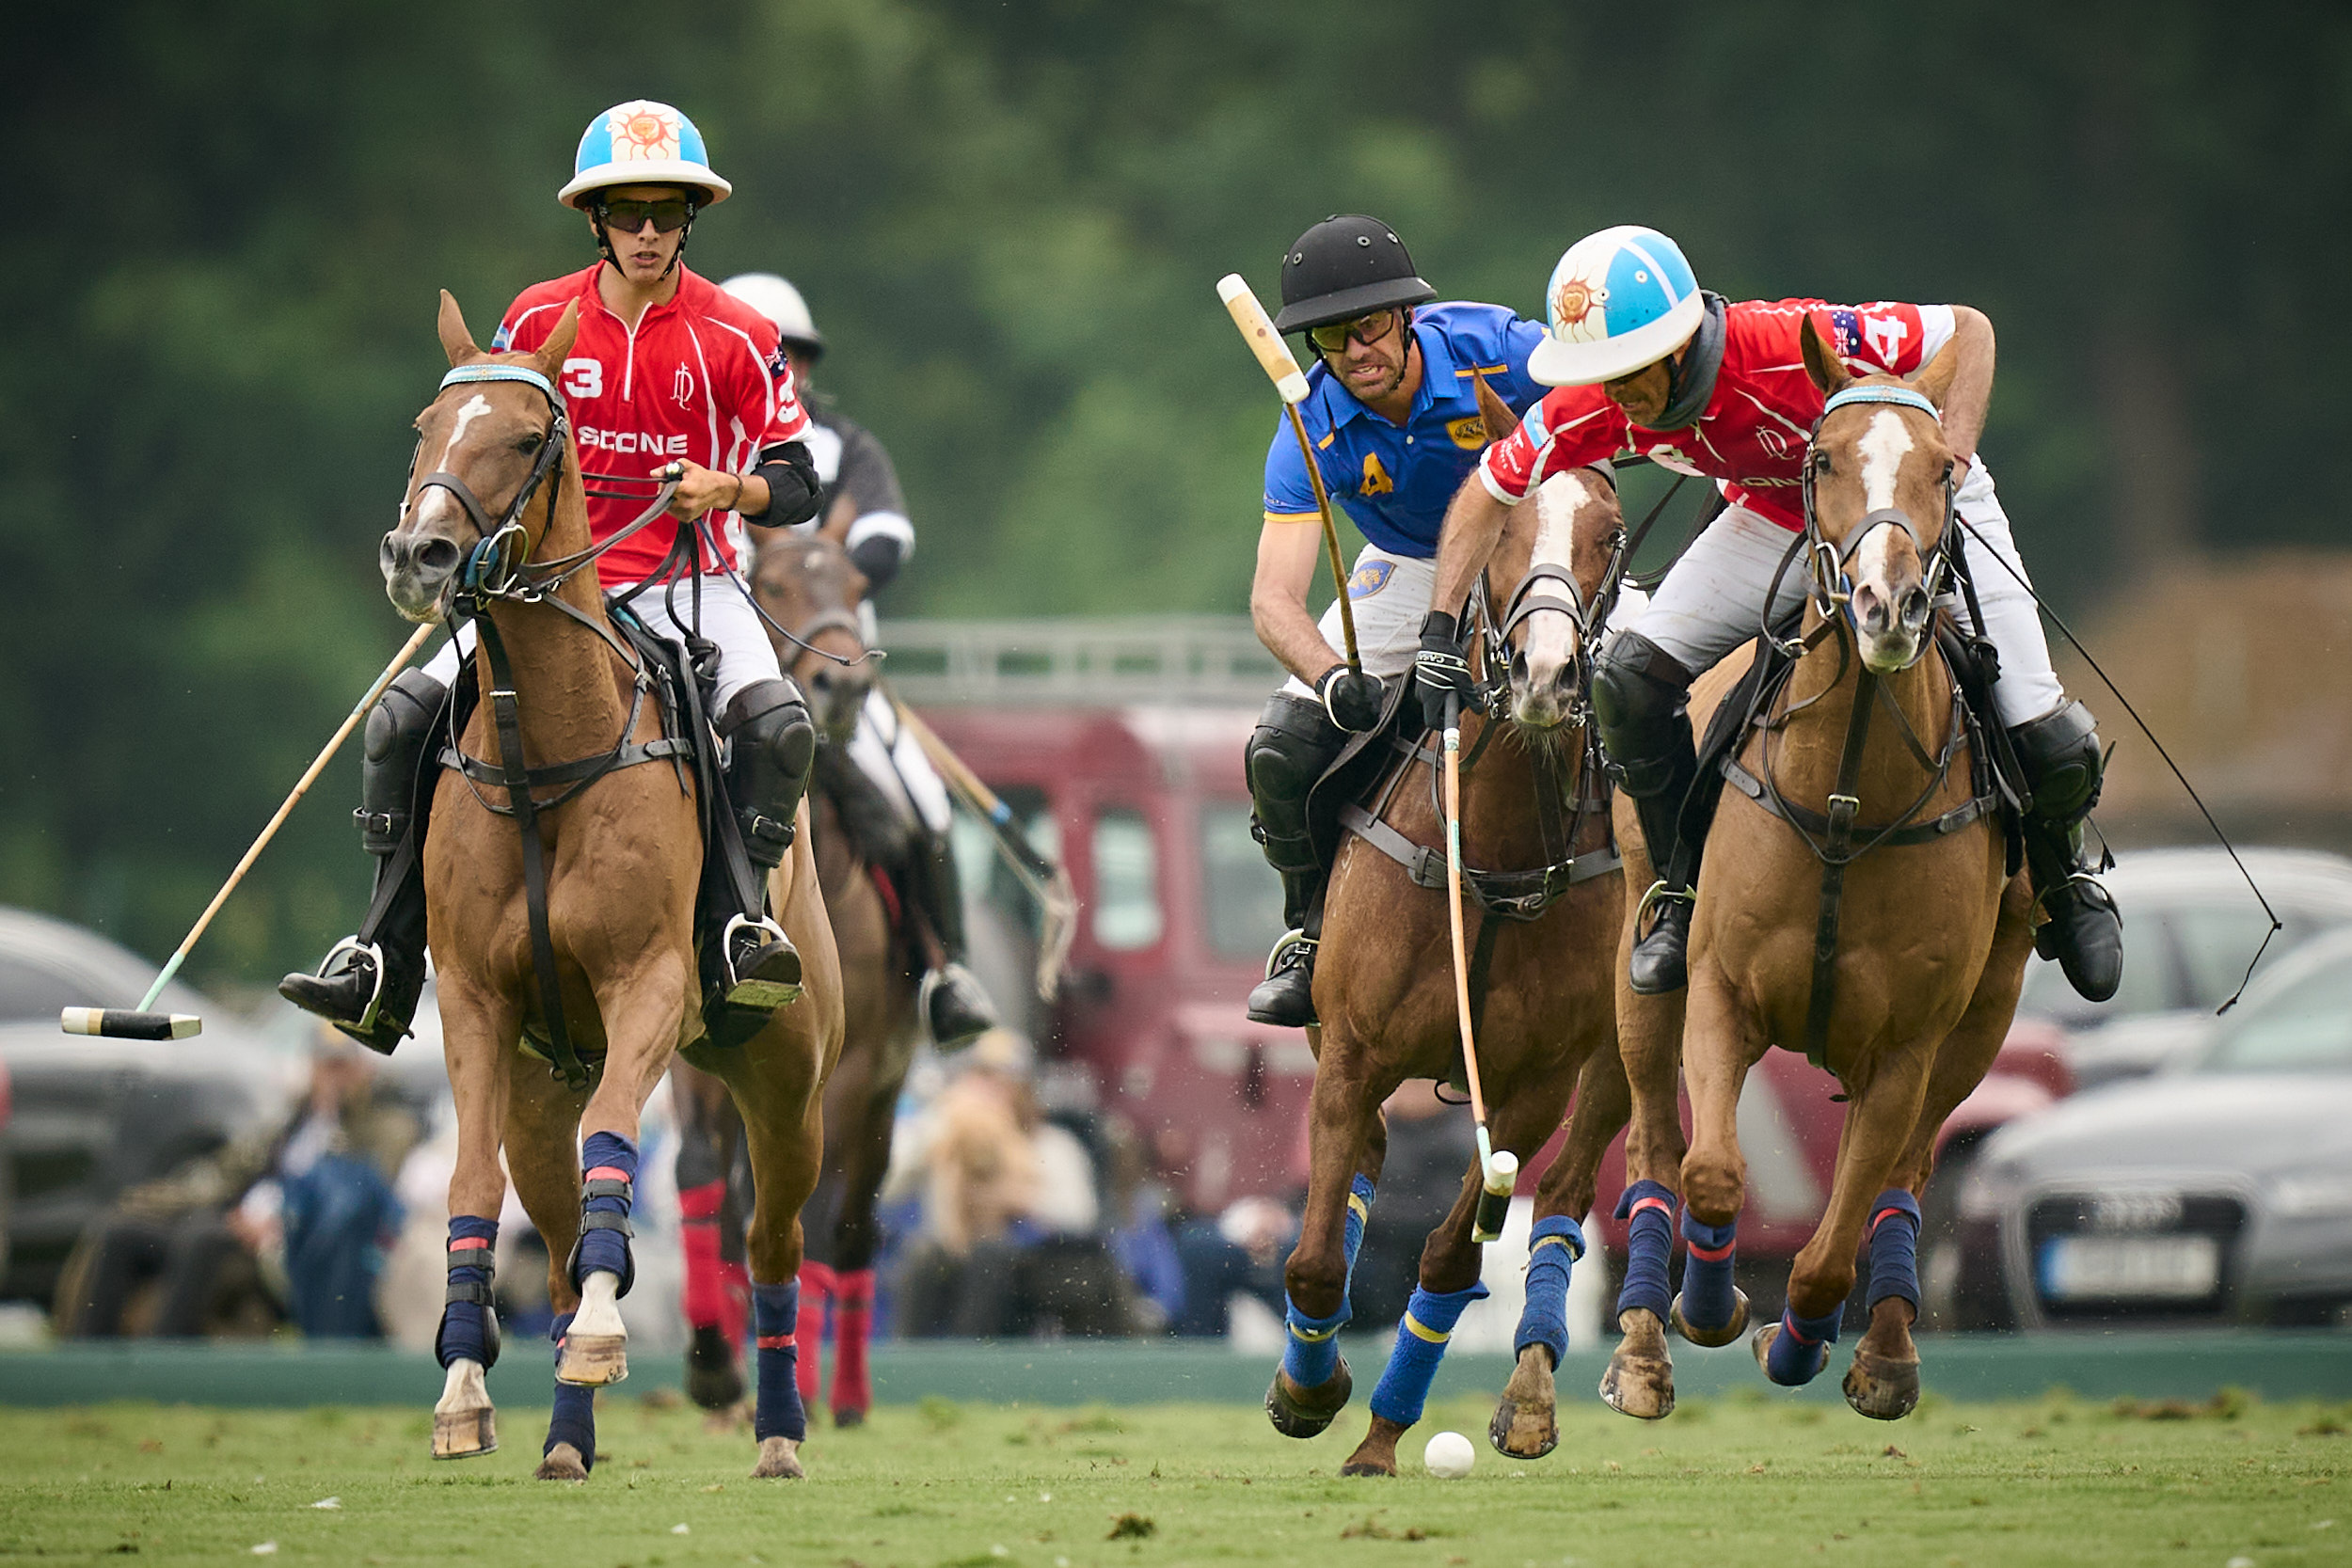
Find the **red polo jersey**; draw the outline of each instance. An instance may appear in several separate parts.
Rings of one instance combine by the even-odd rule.
[[[650,307],[633,328],[605,306],[596,286],[598,265],[532,287],[511,304],[491,344],[492,352],[532,352],[544,344],[568,303],[579,305],[579,332],[560,372],[581,467],[586,472],[644,477],[677,457],[723,472],[750,474],[764,448],[803,437],[809,425],[773,325],[763,315],[680,264],[678,289],[669,301]],[[637,583],[652,575],[675,543],[679,523],[663,517],[598,558],[599,578],[608,589]],[[644,511],[644,500],[592,497],[587,501],[592,538],[599,541],[618,532]],[[723,561],[715,563],[703,551],[702,571],[737,566],[742,558],[742,523],[733,512],[709,515]]]

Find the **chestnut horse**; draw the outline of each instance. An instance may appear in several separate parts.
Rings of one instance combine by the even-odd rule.
[[[1560,1124],[1574,1088],[1577,1111],[1567,1145],[1537,1187],[1526,1308],[1516,1337],[1520,1361],[1489,1433],[1503,1452],[1534,1458],[1553,1447],[1551,1372],[1565,1345],[1565,1302],[1570,1263],[1585,1246],[1577,1222],[1590,1210],[1599,1159],[1627,1116],[1627,1089],[1616,1053],[1609,959],[1622,893],[1582,710],[1591,611],[1618,525],[1616,495],[1607,483],[1582,472],[1557,477],[1514,510],[1493,552],[1491,579],[1519,584],[1503,617],[1484,613],[1480,661],[1491,673],[1507,662],[1507,720],[1465,716],[1460,826],[1464,864],[1532,869],[1493,877],[1470,909],[1479,1062],[1495,1149],[1531,1158]],[[1341,845],[1327,895],[1324,956],[1317,970],[1310,1183],[1299,1241],[1286,1266],[1289,1342],[1266,1401],[1276,1429],[1302,1438],[1321,1432],[1347,1402],[1352,1377],[1332,1338],[1349,1315],[1347,1283],[1386,1148],[1379,1106],[1406,1078],[1463,1078],[1441,848],[1420,879],[1359,832]],[[1398,1440],[1418,1419],[1446,1338],[1467,1304],[1484,1294],[1472,1219],[1483,1186],[1474,1164],[1448,1217],[1427,1239],[1412,1300],[1372,1405],[1371,1427],[1342,1473],[1393,1475]],[[1389,769],[1373,814],[1396,852],[1445,842],[1426,748]]]
[[[877,841],[906,829],[874,818],[889,805],[858,772],[847,750],[874,683],[856,613],[867,585],[831,528],[818,533],[777,533],[758,546],[751,579],[767,617],[802,645],[771,629],[780,660],[807,692],[821,743],[809,800],[816,870],[841,965],[845,1023],[841,1056],[826,1088],[824,1168],[811,1220],[830,1211],[831,1226],[802,1268],[798,1367],[803,1399],[813,1403],[818,1392],[818,1357],[830,1302],[834,1369],[829,1403],[837,1426],[859,1424],[872,1406],[867,1363],[879,1194],[888,1166],[898,1098],[921,1037],[915,1006],[924,959],[913,952],[876,879]],[[706,1410],[729,1410],[743,1394],[719,1257],[734,1241],[718,1228],[738,1222],[719,1195],[734,1161],[741,1122],[708,1076],[681,1068],[672,1073],[689,1148],[681,1154],[680,1191],[705,1232],[691,1236],[687,1290],[695,1339],[688,1366],[688,1391]]]
[[[1697,886],[1688,992],[1644,998],[1624,983],[1638,911],[1629,907],[1618,961],[1621,1047],[1635,1102],[1627,1150],[1631,1242],[1619,1321],[1623,1336],[1601,1389],[1621,1413],[1656,1419],[1674,1404],[1665,1321],[1698,1344],[1726,1344],[1744,1329],[1748,1304],[1731,1283],[1736,1223],[1746,1191],[1735,1114],[1746,1074],[1771,1045],[1805,1050],[1835,1073],[1849,1101],[1826,1213],[1790,1270],[1785,1316],[1756,1332],[1754,1352],[1772,1382],[1799,1386],[1820,1372],[1869,1236],[1869,1323],[1843,1386],[1858,1413],[1889,1420],[1909,1413],[1918,1395],[1916,1235],[1938,1129],[1993,1063],[2012,1015],[2030,942],[2028,886],[2011,874],[1981,745],[1962,728],[1960,687],[1931,631],[1953,468],[1937,414],[1958,363],[1948,348],[1910,387],[1890,376],[1852,377],[1806,324],[1805,368],[1830,399],[1807,456],[1807,533],[1796,542],[1811,584],[1794,671],[1740,741]],[[1747,660],[1738,655],[1697,683],[1693,722],[1719,704]],[[1670,1222],[1678,1193],[1688,1254],[1681,1294],[1666,1301]],[[1619,805],[1629,890],[1652,876],[1631,811]],[[1694,1134],[1686,1151],[1677,1101],[1677,1053],[1692,1107]]]
[[[460,753],[489,765],[439,775],[424,855],[429,925],[459,1138],[451,1191],[451,1286],[437,1345],[448,1377],[434,1426],[436,1457],[463,1458],[496,1447],[485,1372],[499,1354],[487,1264],[508,1176],[549,1250],[549,1291],[558,1313],[557,1402],[539,1477],[581,1480],[595,1462],[594,1389],[626,1376],[626,1329],[616,1302],[630,1281],[628,1220],[641,1109],[682,1044],[703,1037],[693,942],[702,845],[692,769],[665,760],[563,773],[549,795],[493,782],[510,750],[536,774],[661,739],[661,720],[597,593],[582,477],[556,381],[578,327],[571,307],[538,353],[485,355],[475,346],[454,300],[443,293],[438,331],[453,370],[417,421],[421,443],[400,517],[381,547],[389,597],[412,621],[444,619],[462,594],[478,613],[482,702],[455,741]],[[694,1049],[726,1081],[748,1124],[757,1198],[750,1259],[755,1286],[788,1292],[801,1260],[798,1212],[816,1182],[821,1142],[821,1087],[842,1038],[838,972],[804,833],[770,884],[771,900],[804,958],[804,992],[739,1050]],[[803,1420],[785,1340],[764,1371],[757,1476],[796,1476]],[[525,879],[541,875],[562,1032],[555,1032],[543,998]],[[572,1048],[579,1069],[568,1081],[524,1056],[529,1037]],[[536,819],[531,845],[503,808]]]

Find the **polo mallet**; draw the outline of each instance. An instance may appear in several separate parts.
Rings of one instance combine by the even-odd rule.
[[[1459,695],[1448,694],[1443,739],[1449,915],[1459,1027],[1481,1172],[1482,1191],[1475,1210],[1472,1241],[1481,1243],[1498,1241],[1516,1186],[1519,1164],[1513,1151],[1492,1149],[1475,1047],[1465,940],[1462,895],[1463,875],[1460,834],[1459,754]]]
[[[79,1007],[62,1008],[61,1028],[69,1034],[150,1040],[187,1038],[201,1032],[200,1016],[150,1011],[219,910],[342,744],[395,677],[439,627],[438,622],[421,625],[355,706],[294,785],[163,968],[136,1010]]]
[[[1297,405],[1309,393],[1309,383],[1287,345],[1244,278],[1233,273],[1218,281],[1217,293],[1280,396],[1314,493],[1339,606],[1347,665],[1352,673],[1361,672],[1348,587],[1348,579],[1327,487]]]
[[[1050,1002],[1055,998],[1076,930],[1077,898],[1065,868],[1039,854],[1022,834],[1010,810],[930,727],[893,694],[891,701],[898,716],[953,792],[988,825],[1001,857],[1039,904],[1043,915],[1036,980],[1039,998]]]

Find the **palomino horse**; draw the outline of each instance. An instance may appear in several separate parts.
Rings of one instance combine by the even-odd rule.
[[[1618,502],[1608,484],[1581,472],[1555,478],[1514,511],[1494,551],[1493,579],[1519,584],[1502,621],[1486,616],[1481,656],[1488,671],[1507,662],[1508,721],[1465,716],[1460,826],[1465,864],[1534,868],[1479,877],[1470,971],[1481,1018],[1475,1037],[1495,1148],[1530,1158],[1560,1124],[1574,1087],[1577,1112],[1567,1145],[1537,1188],[1526,1307],[1516,1338],[1521,1358],[1490,1433],[1502,1451],[1534,1458],[1554,1446],[1552,1370],[1565,1345],[1565,1290],[1602,1153],[1627,1117],[1627,1089],[1616,1053],[1609,956],[1622,895],[1582,710],[1592,606],[1607,567]],[[1327,895],[1324,957],[1315,976],[1317,1069],[1311,1107],[1311,1177],[1300,1238],[1287,1263],[1289,1344],[1266,1400],[1273,1425],[1290,1436],[1313,1436],[1345,1405],[1352,1379],[1332,1338],[1349,1316],[1347,1283],[1386,1148],[1379,1106],[1406,1078],[1460,1081],[1463,1070],[1443,880],[1442,829],[1423,750],[1389,770],[1369,827],[1341,846]],[[1430,1234],[1388,1370],[1371,1399],[1372,1424],[1342,1473],[1393,1475],[1397,1441],[1419,1418],[1445,1341],[1466,1306],[1485,1293],[1472,1222],[1483,1184],[1474,1164],[1446,1221]],[[1421,862],[1418,878],[1398,857]]]
[[[508,1175],[548,1247],[559,1350],[555,1408],[539,1477],[581,1480],[595,1461],[594,1388],[626,1376],[625,1327],[616,1303],[633,1275],[627,1242],[641,1109],[682,1042],[702,1037],[693,945],[701,840],[691,768],[634,764],[628,749],[660,740],[660,718],[596,591],[582,480],[556,381],[577,329],[571,308],[537,354],[484,355],[444,292],[438,331],[453,371],[418,420],[420,462],[381,557],[389,598],[412,621],[444,618],[461,593],[479,610],[482,703],[456,741],[459,752],[489,764],[439,776],[425,852],[429,925],[459,1137],[451,1192],[450,1294],[437,1344],[448,1381],[436,1413],[435,1455],[460,1458],[496,1447],[485,1371],[499,1354],[488,1263]],[[805,992],[744,1046],[703,1056],[725,1080],[748,1123],[758,1200],[750,1261],[766,1317],[785,1315],[801,1257],[798,1211],[816,1182],[821,1139],[820,1091],[842,1037],[838,972],[804,834],[770,888],[805,964]],[[763,1350],[757,1476],[795,1476],[803,1428],[787,1326]],[[528,1035],[585,1068],[567,1082],[520,1055]],[[561,1025],[549,1019],[533,949],[549,953]],[[527,879],[544,881],[544,925],[528,909]],[[609,752],[619,766],[564,768]],[[530,784],[568,780],[546,800]],[[530,839],[504,814],[522,812]]]
[[[1620,1412],[1655,1419],[1674,1403],[1665,1319],[1696,1343],[1726,1344],[1744,1328],[1747,1304],[1732,1284],[1735,1227],[1746,1188],[1735,1113],[1746,1074],[1771,1045],[1803,1050],[1835,1072],[1849,1101],[1827,1212],[1790,1272],[1785,1316],[1756,1334],[1754,1350],[1772,1382],[1803,1385],[1825,1365],[1867,1232],[1870,1246],[1869,1324],[1844,1384],[1849,1402],[1866,1417],[1899,1419],[1917,1402],[1915,1236],[1937,1130],[1991,1066],[2011,1018],[2028,949],[2030,897],[2024,879],[2010,876],[1986,760],[1963,728],[1956,676],[1931,634],[1931,604],[1947,519],[1953,464],[1936,413],[1958,364],[1948,348],[1911,388],[1889,376],[1852,377],[1805,325],[1805,367],[1830,399],[1808,456],[1805,558],[1812,583],[1794,672],[1741,738],[1702,868],[1685,996],[1640,997],[1622,986],[1638,911],[1630,909],[1619,960],[1621,1047],[1634,1093],[1626,1209],[1633,1224],[1617,1348],[1601,1391]],[[1667,1302],[1666,1272],[1677,1188],[1689,1254],[1681,1294]],[[1619,809],[1630,890],[1651,876],[1630,810]],[[1720,704],[1739,670],[1720,667],[1697,685],[1692,718]],[[1694,1135],[1686,1154],[1676,1094],[1677,1048],[1693,1109]]]
[[[805,689],[822,742],[809,800],[816,869],[841,964],[845,1022],[841,1057],[826,1086],[824,1169],[811,1219],[831,1210],[831,1231],[801,1271],[799,1371],[803,1400],[815,1402],[828,1300],[832,1306],[833,1370],[830,1406],[837,1425],[857,1425],[871,1407],[867,1364],[879,1193],[887,1170],[897,1101],[920,1037],[915,1007],[924,960],[910,949],[876,879],[877,841],[905,830],[875,816],[887,809],[846,751],[873,685],[856,611],[867,585],[831,529],[818,533],[780,533],[758,547],[753,587],[767,616],[800,644],[771,632],[787,669]],[[681,1194],[707,1233],[694,1236],[689,1258],[689,1315],[696,1336],[689,1365],[689,1391],[705,1409],[724,1410],[741,1397],[742,1384],[721,1296],[722,1216],[721,1194],[741,1123],[708,1076],[682,1067],[672,1071],[690,1143],[681,1156]]]

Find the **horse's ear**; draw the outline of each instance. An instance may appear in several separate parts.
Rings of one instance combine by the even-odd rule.
[[[1945,407],[1947,398],[1960,367],[1959,341],[1957,338],[1947,343],[1912,384],[1941,410]]]
[[[1854,378],[1818,333],[1814,316],[1808,311],[1804,317],[1801,330],[1802,356],[1808,377],[1826,395],[1833,395]]]
[[[1475,398],[1487,441],[1493,443],[1506,439],[1516,432],[1519,420],[1488,384],[1485,376],[1474,372],[1472,375]]]
[[[560,370],[576,341],[579,328],[579,306],[575,301],[567,304],[548,337],[536,352],[534,356],[542,372],[551,377]]]
[[[464,320],[460,308],[451,293],[445,289],[440,292],[440,303],[437,321],[438,336],[451,364],[454,367],[480,357],[481,354]]]
[[[819,525],[818,532],[846,549],[848,533],[857,515],[855,499],[845,490],[837,495],[828,513]]]

